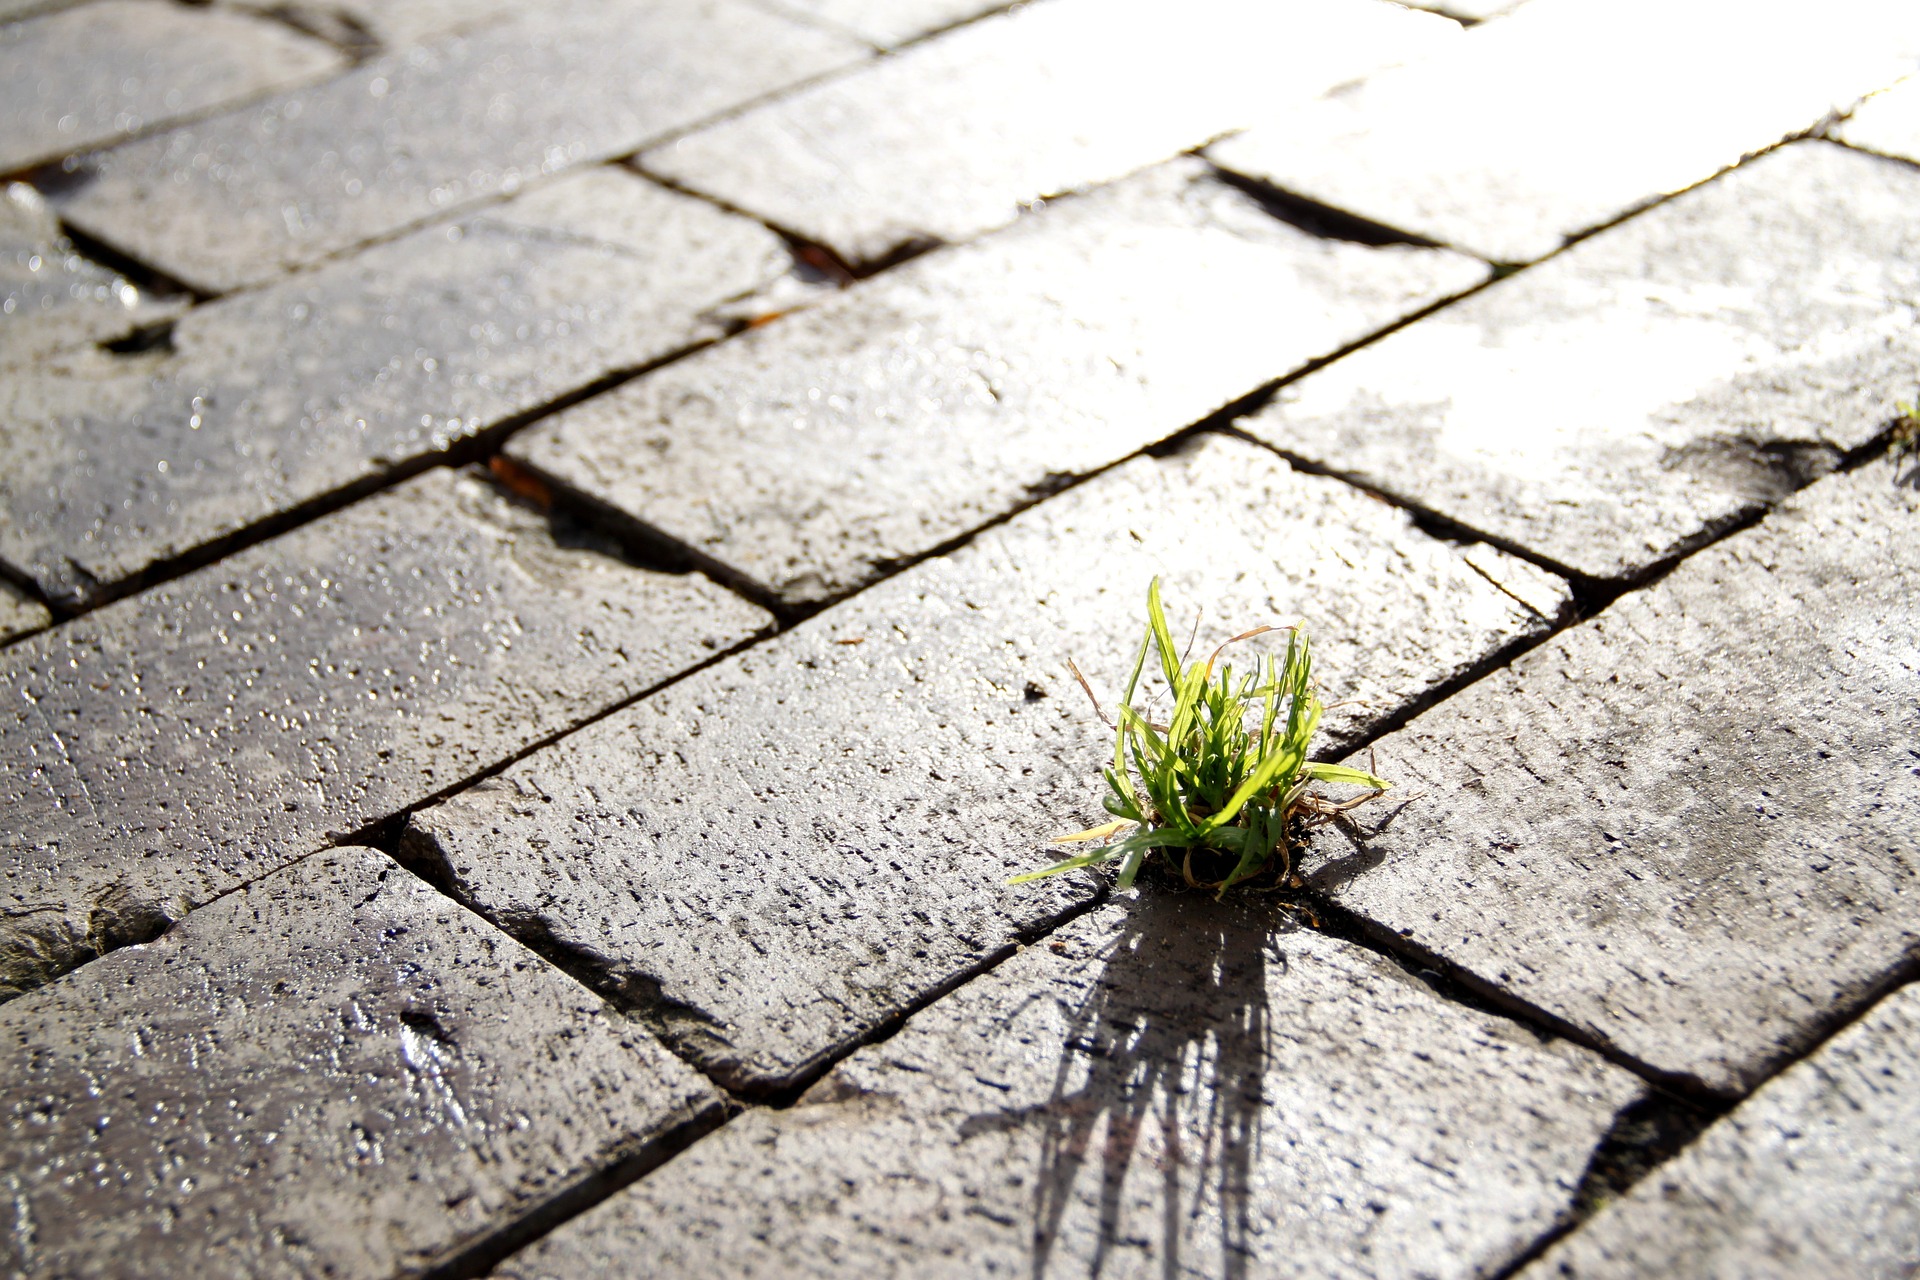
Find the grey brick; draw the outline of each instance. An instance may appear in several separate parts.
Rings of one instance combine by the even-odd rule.
[[[1570,236],[1593,229],[1668,193],[1686,188],[1785,138],[1816,127],[1828,116],[1911,70],[1920,55],[1920,10],[1899,0],[1850,0],[1823,10],[1817,22],[1791,3],[1747,6],[1735,14],[1716,5],[1671,5],[1661,0],[1533,0],[1510,15],[1474,29],[1441,55],[1374,77],[1352,90],[1288,108],[1255,129],[1210,149],[1215,162],[1303,197],[1500,261],[1525,263],[1555,251]]]
[[[58,597],[84,602],[148,566],[453,444],[622,368],[634,367],[722,332],[706,311],[781,274],[791,261],[777,237],[760,226],[615,168],[569,177],[450,228],[432,229],[320,270],[199,308],[178,324],[173,355],[135,360],[113,375],[14,379],[0,394],[5,420],[22,426],[0,445],[0,552]]]
[[[1330,741],[1349,742],[1369,724],[1469,671],[1510,639],[1542,633],[1546,624],[1469,566],[1458,551],[1415,530],[1403,514],[1334,481],[1297,475],[1257,446],[1218,436],[1171,460],[1143,459],[1031,510],[951,556],[927,562],[771,641],[663,691],[413,818],[408,846],[489,917],[564,949],[720,1077],[749,1091],[782,1088],[826,1056],[1097,891],[1091,875],[1008,888],[1006,876],[1041,864],[1045,839],[1099,821],[1100,769],[1112,746],[1063,666],[1072,655],[1109,701],[1118,694],[1137,643],[1149,577],[1163,572],[1175,614],[1205,608],[1205,634],[1223,639],[1261,621],[1303,618],[1316,638],[1327,699],[1362,699],[1329,713]]]
[[[10,583],[0,578],[0,643],[48,625],[51,620],[47,610]]]
[[[739,0],[567,0],[502,24],[368,62],[345,76],[218,119],[119,147],[92,159],[85,184],[63,200],[63,215],[87,232],[202,289],[221,290],[258,281],[569,169],[625,153],[714,113],[865,55],[866,47]]]
[[[47,979],[107,947],[146,937],[186,910],[380,817],[417,804],[752,634],[765,615],[702,579],[644,571],[594,548],[473,480],[437,471],[280,538],[0,651],[0,884],[0,999]]]
[[[1481,1276],[1495,1273],[1563,1215],[1586,1162],[1617,1111],[1640,1092],[1639,1081],[1593,1056],[1443,1000],[1388,960],[1291,924],[1276,913],[1189,897],[1143,895],[1078,920],[912,1019],[900,1034],[843,1062],[790,1109],[751,1112],[636,1186],[545,1238],[495,1273],[516,1279],[707,1272],[731,1275],[1049,1275]]]
[[[622,1159],[646,1160],[662,1138],[716,1115],[719,1101],[709,1086],[584,989],[367,848],[328,850],[203,908],[155,943],[122,951],[0,1010],[0,1106],[9,1134],[4,1184],[12,1211],[0,1258],[9,1275],[414,1275]]]
[[[1910,79],[1868,99],[1858,107],[1851,116],[1834,131],[1833,135],[1848,144],[1882,154],[1920,163],[1920,79]]]
[[[1909,1277],[1920,1254],[1920,1205],[1914,1195],[1920,1145],[1920,987],[1909,986],[1877,1005],[1865,1018],[1761,1090],[1677,1158],[1521,1274],[1528,1280],[1556,1277],[1723,1277],[1727,1280],[1783,1280],[1816,1275],[1887,1278]]]
[[[1883,463],[1820,482],[1760,525],[1690,557],[1668,577],[1490,675],[1378,744],[1380,771],[1427,795],[1350,849],[1330,835],[1331,864],[1309,877],[1380,928],[1459,967],[1473,982],[1543,1008],[1650,1067],[1728,1094],[1746,1091],[1882,985],[1890,971],[1920,951],[1920,893],[1915,893],[1914,832],[1920,828],[1920,780],[1908,722],[1920,685],[1913,652],[1913,600],[1920,587],[1920,556],[1912,536],[1920,501]]]
[[[0,193],[0,371],[28,372],[55,355],[100,342],[121,338],[138,329],[166,321],[184,310],[186,299],[178,295],[158,296],[140,289],[116,273],[80,255],[61,233],[58,223],[37,192],[25,183],[12,183]]]
[[[1050,0],[978,22],[887,59],[753,109],[642,155],[642,165],[829,246],[851,263],[872,262],[927,239],[956,241],[1010,222],[1036,200],[1118,178],[1250,123],[1278,102],[1302,98],[1458,37],[1456,23],[1375,0],[1314,0],[1280,5],[1260,0]]]
[[[1238,425],[1278,447],[1594,579],[1629,578],[1767,507],[1882,431],[1920,356],[1912,321],[1920,243],[1910,212],[1920,197],[1920,172],[1819,141],[1783,148],[1285,387],[1270,407]]]
[[[1009,6],[1007,0],[766,0],[775,7],[834,25],[879,46],[889,48]]]
[[[345,63],[337,50],[274,23],[152,0],[98,0],[0,28],[0,117],[8,123],[0,138],[0,172],[15,170],[112,142],[128,135],[338,71]]]
[[[1001,235],[904,265],[816,309],[717,347],[537,425],[509,442],[511,456],[674,537],[792,603],[828,599],[1031,500],[1067,478],[1088,473],[1183,428],[1263,384],[1482,278],[1477,264],[1447,253],[1322,240],[1277,220],[1194,161],[1181,161],[1048,210]]]

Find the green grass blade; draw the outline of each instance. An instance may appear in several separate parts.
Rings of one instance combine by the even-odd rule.
[[[1366,772],[1344,766],[1321,764],[1309,764],[1304,771],[1315,780],[1327,783],[1356,785],[1384,791],[1390,788],[1392,784]]]

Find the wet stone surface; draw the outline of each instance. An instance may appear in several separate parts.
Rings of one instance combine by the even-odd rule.
[[[1832,135],[1845,143],[1878,153],[1920,163],[1920,79],[1910,79],[1866,100]]]
[[[1035,200],[1107,182],[1245,126],[1281,102],[1312,97],[1342,82],[1431,50],[1459,34],[1456,23],[1375,0],[1327,0],[1282,4],[1261,0],[1052,0],[979,22],[644,153],[641,165],[832,248],[849,263],[873,262],[927,240],[958,241],[1012,221]]]
[[[1814,23],[1795,5],[1749,6],[1736,19],[1717,5],[1675,6],[1659,0],[1532,0],[1510,15],[1476,28],[1441,55],[1276,114],[1273,120],[1209,150],[1216,163],[1294,194],[1501,262],[1529,262],[1661,195],[1686,188],[1785,138],[1806,131],[1912,70],[1920,54],[1920,10],[1897,0],[1863,0],[1836,6]]]
[[[86,179],[62,199],[62,212],[74,225],[194,286],[217,291],[260,280],[574,167],[616,156],[731,106],[866,55],[867,47],[740,0],[570,0],[476,32],[374,60],[337,79],[214,120],[123,146],[90,160]]]
[[[566,178],[448,229],[431,229],[314,272],[201,307],[178,322],[170,347],[96,368],[12,379],[0,390],[0,412],[11,426],[0,446],[0,554],[32,575],[52,597],[86,601],[160,561],[452,445],[619,369],[634,367],[722,332],[708,311],[785,273],[791,262],[779,239],[765,228],[617,169],[604,168]]]
[[[89,4],[0,28],[0,152],[0,172],[14,171],[118,140],[126,135],[328,75],[346,65],[337,50],[276,23],[153,0],[96,0]]]
[[[0,643],[48,625],[51,619],[48,610],[10,583],[0,580]]]
[[[1920,1171],[1920,987],[1908,986],[1876,1005],[1860,1022],[1770,1083],[1674,1160],[1522,1273],[1523,1280],[1661,1276],[1784,1280],[1815,1275],[1902,1276],[1920,1256],[1920,1206],[1913,1195]]]
[[[0,373],[27,373],[50,357],[100,342],[121,339],[136,331],[172,319],[185,309],[187,298],[144,291],[113,271],[82,256],[61,233],[57,220],[36,191],[22,182],[0,188]]]
[[[38,983],[112,946],[144,939],[197,903],[441,791],[751,635],[766,616],[701,578],[642,571],[469,478],[440,470],[215,565],[0,651],[0,884],[0,999]]]
[[[1100,769],[1112,745],[1065,668],[1072,656],[1106,700],[1117,696],[1139,641],[1145,583],[1160,572],[1179,627],[1205,609],[1200,635],[1216,641],[1264,622],[1303,619],[1315,638],[1324,696],[1365,700],[1329,712],[1327,742],[1337,744],[1546,625],[1446,544],[1415,531],[1401,513],[1335,482],[1296,474],[1255,445],[1218,436],[1170,460],[1143,459],[1033,509],[949,557],[926,562],[780,637],[676,684],[414,817],[405,847],[436,880],[503,926],[563,951],[727,1084],[758,1093],[791,1086],[820,1060],[1099,892],[1090,873],[1010,888],[1007,876],[1043,864],[1046,839],[1100,821]],[[1486,570],[1547,589],[1525,565],[1489,558]]]
[[[1920,587],[1919,498],[1882,462],[1817,484],[1757,527],[1692,556],[1669,576],[1497,671],[1378,744],[1380,772],[1428,795],[1355,844],[1327,835],[1328,862],[1308,877],[1379,928],[1458,967],[1475,981],[1546,1010],[1657,1070],[1727,1094],[1747,1090],[1868,997],[1920,949],[1920,905],[1912,836],[1920,817],[1920,767],[1910,726],[1920,679],[1911,603]]]
[[[1002,234],[899,267],[828,303],[667,367],[611,394],[534,425],[508,443],[510,456],[682,542],[794,604],[829,599],[1045,494],[1051,488],[1165,438],[1273,379],[1482,278],[1478,264],[1444,252],[1323,240],[1278,220],[1194,161],[1181,161],[1051,209]]]
[[[654,1175],[512,1258],[495,1273],[517,1280],[709,1270],[727,1274],[1479,1276],[1495,1273],[1564,1214],[1590,1154],[1640,1082],[1592,1055],[1443,1000],[1389,960],[1240,904],[1216,905],[1204,896],[1140,895],[1077,920],[912,1019],[901,1033],[842,1062],[793,1108],[747,1114]]]
[[[1915,308],[1920,306],[1920,242],[1910,212],[1920,197],[1920,171],[1820,141],[1783,148],[1285,387],[1266,409],[1236,425],[1283,450],[1593,579],[1628,579],[1784,497],[1884,431],[1920,360]]]
[[[0,1114],[6,1119],[8,1230],[0,1234],[0,1264],[12,1275],[218,1274],[259,1276],[415,1274],[617,1160],[645,1157],[662,1137],[716,1114],[712,1088],[583,988],[369,849],[330,849],[204,908],[156,943],[119,952],[0,1010]]]

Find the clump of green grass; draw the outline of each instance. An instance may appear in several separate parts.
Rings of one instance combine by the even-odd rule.
[[[1129,888],[1145,867],[1157,867],[1191,886],[1225,890],[1269,873],[1282,885],[1292,878],[1292,841],[1307,828],[1384,792],[1391,784],[1361,770],[1310,762],[1306,756],[1324,709],[1314,689],[1309,642],[1300,628],[1290,627],[1285,657],[1269,656],[1242,674],[1218,660],[1229,646],[1279,629],[1263,626],[1228,639],[1203,662],[1185,663],[1169,629],[1156,577],[1148,592],[1148,626],[1115,719],[1106,717],[1085,678],[1069,664],[1104,721],[1116,731],[1113,764],[1103,771],[1108,788],[1103,805],[1116,821],[1057,839],[1057,844],[1104,840],[1102,847],[1013,878],[1013,884],[1118,860],[1117,887]],[[1132,705],[1150,651],[1156,653],[1173,703],[1165,724],[1155,723]],[[1334,805],[1309,790],[1314,782],[1358,785],[1370,790],[1356,800]]]

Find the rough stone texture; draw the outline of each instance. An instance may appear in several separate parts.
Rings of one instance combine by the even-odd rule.
[[[1594,1277],[1721,1277],[1725,1280],[1791,1280],[1811,1276],[1910,1278],[1920,1254],[1920,1051],[1920,987],[1907,986],[1805,1061],[1792,1067],[1620,1201],[1521,1274],[1525,1280]]]
[[[325,0],[320,3],[297,0],[214,0],[225,7],[271,14],[350,48],[402,49],[449,35],[469,32],[510,19],[526,10],[524,5],[513,0]]]
[[[888,59],[767,104],[643,155],[642,165],[831,247],[849,262],[874,262],[916,242],[960,240],[1011,221],[1037,199],[1105,182],[1247,125],[1278,102],[1310,96],[1458,36],[1456,23],[1375,0],[1051,0],[981,21]]]
[[[1329,835],[1334,860],[1310,877],[1356,913],[1457,966],[1475,981],[1543,1008],[1651,1067],[1723,1092],[1746,1091],[1870,994],[1920,945],[1913,835],[1920,826],[1920,782],[1911,723],[1920,677],[1912,600],[1920,589],[1920,552],[1913,537],[1920,499],[1882,463],[1821,482],[1759,526],[1689,558],[1672,575],[1488,676],[1379,744],[1379,770],[1428,796],[1351,849]]]
[[[774,7],[846,30],[882,48],[890,48],[971,19],[1008,7],[1008,0],[764,0]]]
[[[792,1109],[748,1114],[631,1189],[557,1231],[495,1272],[513,1280],[645,1274],[850,1275],[1484,1276],[1496,1272],[1564,1214],[1586,1162],[1618,1110],[1641,1091],[1637,1079],[1589,1054],[1443,1000],[1388,960],[1253,909],[1195,897],[1142,896],[1078,920],[911,1020],[900,1034],[841,1063]]]
[[[1065,202],[995,238],[906,264],[816,309],[694,356],[532,428],[508,444],[513,458],[618,508],[796,603],[828,599],[857,586],[899,559],[926,552],[1048,491],[1174,433],[1263,384],[1480,279],[1481,267],[1453,254],[1321,239],[1279,221],[1195,161],[1180,161],[1092,195]]]
[[[1822,8],[1817,22],[1794,0],[1765,0],[1731,11],[1719,5],[1674,5],[1662,0],[1533,0],[1511,15],[1474,29],[1441,54],[1311,103],[1302,103],[1209,151],[1216,162],[1294,194],[1500,261],[1530,262],[1560,247],[1564,238],[1600,226],[1665,193],[1681,190],[1792,134],[1802,132],[1912,69],[1920,53],[1920,9],[1905,0],[1842,0]]]
[[[58,9],[70,7],[80,0],[0,0],[0,22],[9,22]]]
[[[466,477],[439,471],[181,579],[0,651],[0,950],[0,999],[112,946],[152,935],[168,918],[382,816],[419,802],[754,633],[765,615],[698,577],[639,570]]]
[[[1238,425],[1277,447],[1595,579],[1631,577],[1777,500],[1883,430],[1920,361],[1915,309],[1920,306],[1920,242],[1911,213],[1920,196],[1920,171],[1817,141],[1781,149],[1289,385],[1266,410]]]
[[[1920,163],[1920,78],[1908,80],[1868,99],[1850,117],[1834,131],[1834,136],[1850,145]]]
[[[10,583],[0,579],[0,643],[46,626],[52,621],[47,610]]]
[[[58,223],[36,191],[25,183],[12,183],[0,193],[0,373],[27,372],[58,353],[98,342],[121,338],[141,328],[166,321],[183,311],[187,300],[179,295],[158,296],[142,290],[116,273],[80,255],[61,234]]]
[[[11,380],[0,392],[0,419],[19,426],[0,447],[0,554],[31,573],[51,596],[83,600],[159,561],[449,445],[614,371],[644,363],[722,331],[706,311],[783,273],[791,261],[780,241],[765,228],[613,168],[566,178],[450,229],[432,229],[312,273],[199,308],[176,326],[172,352],[121,362],[124,371]]]
[[[1091,875],[1008,888],[1006,876],[1042,864],[1045,839],[1099,821],[1100,767],[1112,744],[1064,667],[1073,656],[1108,701],[1117,696],[1138,643],[1149,577],[1165,574],[1170,610],[1184,621],[1205,608],[1204,636],[1221,639],[1264,621],[1305,618],[1328,700],[1362,699],[1328,714],[1330,742],[1350,741],[1369,724],[1468,671],[1512,638],[1541,634],[1546,624],[1399,512],[1333,481],[1299,475],[1254,445],[1218,436],[1171,460],[1142,459],[1030,511],[951,556],[925,563],[767,644],[696,675],[414,817],[408,845],[489,917],[561,948],[639,1006],[707,1068],[746,1089],[781,1088],[830,1053],[1096,891]]]
[[[96,0],[89,4],[0,28],[0,149],[0,173],[96,147],[140,131],[335,72],[345,64],[338,51],[275,23],[152,0]]]
[[[87,181],[61,203],[69,222],[203,290],[221,290],[260,280],[569,168],[616,156],[706,116],[865,55],[865,46],[738,0],[564,0],[514,21],[371,61],[342,77],[212,121],[123,146],[93,160]]]
[[[415,1274],[618,1159],[645,1156],[658,1139],[718,1111],[712,1088],[578,985],[369,849],[325,851],[204,908],[156,943],[120,952],[0,1010],[0,1111],[7,1123],[7,1230],[0,1234],[0,1267],[16,1276],[205,1274],[279,1276]]]

